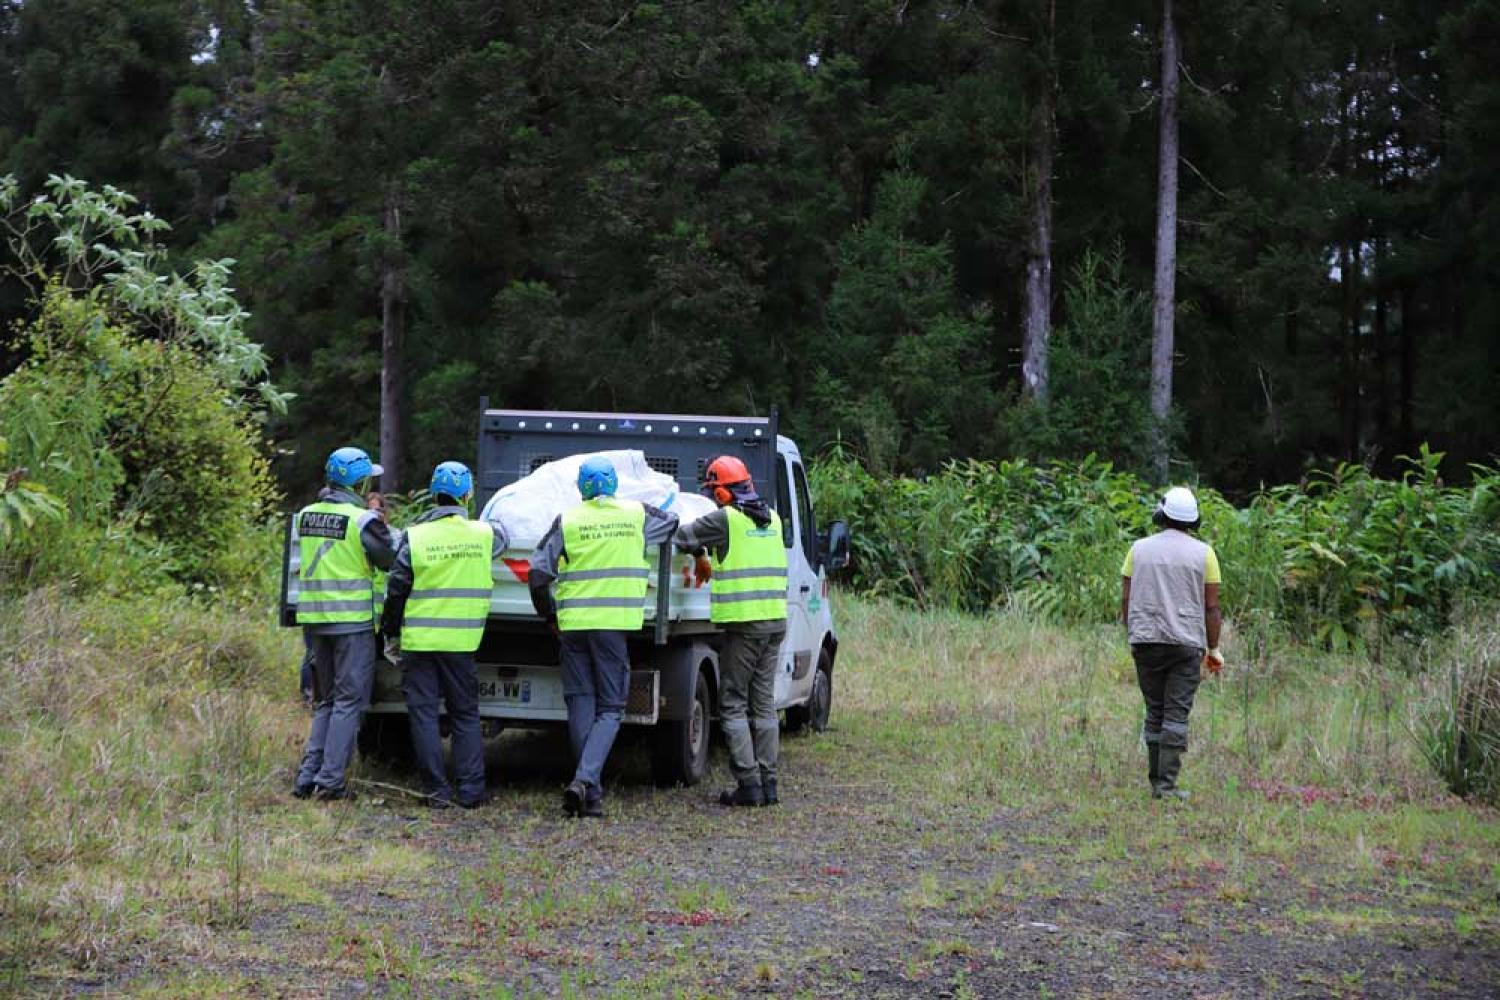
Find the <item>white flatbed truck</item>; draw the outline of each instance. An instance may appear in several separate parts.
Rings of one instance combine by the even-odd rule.
[[[705,465],[721,453],[744,459],[762,494],[780,514],[788,559],[788,620],[774,696],[790,728],[824,729],[830,716],[838,641],[827,598],[827,573],[848,563],[848,528],[838,520],[819,532],[800,452],[793,441],[777,433],[777,417],[736,417],[492,409],[482,400],[475,470],[477,502],[483,512],[496,492],[551,461],[570,455],[628,449],[641,450],[649,467],[674,479],[681,491],[696,492]],[[631,673],[624,723],[653,728],[652,773],[657,784],[695,784],[704,776],[719,687],[718,657],[723,631],[709,621],[709,588],[695,586],[691,574],[692,557],[661,545],[646,598],[644,627],[628,639]],[[493,565],[494,589],[484,637],[476,657],[480,714],[490,733],[504,727],[566,724],[557,642],[533,609],[526,579],[530,549],[512,547]],[[377,668],[372,703],[359,736],[361,753],[399,759],[410,745],[398,667],[382,659]],[[282,597],[282,623],[294,625],[297,594],[296,548],[289,525]]]

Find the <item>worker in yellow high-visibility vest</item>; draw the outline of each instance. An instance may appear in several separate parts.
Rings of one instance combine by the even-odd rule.
[[[603,816],[602,771],[619,729],[628,693],[629,665],[626,636],[642,629],[650,570],[647,548],[668,542],[677,528],[678,517],[643,503],[617,498],[618,477],[611,461],[596,455],[581,462],[577,482],[582,502],[557,517],[530,558],[529,588],[535,609],[558,635],[570,737],[576,767],[574,777],[564,790],[563,805],[569,816]]]
[[[720,656],[720,714],[737,786],[720,794],[720,803],[727,806],[775,805],[778,801],[777,776],[779,733],[774,686],[787,619],[787,558],[780,517],[758,495],[746,465],[734,456],[720,456],[706,467],[703,489],[719,506],[716,511],[678,528],[675,545],[698,556],[697,581],[710,580],[710,619],[725,630],[726,640]]]
[[[383,623],[388,648],[399,660],[415,758],[425,783],[428,806],[445,809],[455,801],[462,808],[475,808],[490,799],[486,787],[475,660],[491,605],[493,585],[492,567],[507,545],[505,530],[498,524],[469,520],[467,505],[474,491],[471,471],[460,462],[448,461],[435,467],[429,490],[436,504],[405,531],[387,582]],[[439,704],[445,706],[450,725],[456,796],[447,779],[439,731]]]
[[[379,512],[367,508],[366,494],[371,479],[384,471],[360,448],[344,447],[332,452],[325,465],[327,484],[314,503],[300,510],[295,523],[300,558],[297,620],[311,640],[314,663],[313,691],[314,713],[309,736],[292,792],[297,798],[341,799],[350,796],[344,776],[371,693],[376,658],[374,572],[390,567],[394,555],[391,534]]]

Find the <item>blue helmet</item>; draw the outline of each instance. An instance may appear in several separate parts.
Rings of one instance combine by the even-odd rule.
[[[577,485],[581,496],[586,500],[599,496],[614,496],[618,487],[618,479],[614,466],[608,459],[595,455],[583,461],[579,468]]]
[[[381,466],[372,462],[368,454],[362,449],[346,445],[331,453],[325,465],[326,478],[330,483],[349,488],[355,487],[367,478],[380,475],[384,472]]]
[[[460,501],[469,496],[473,488],[473,479],[470,470],[462,463],[455,461],[446,461],[436,466],[433,472],[430,485],[430,493],[436,496],[441,494]]]

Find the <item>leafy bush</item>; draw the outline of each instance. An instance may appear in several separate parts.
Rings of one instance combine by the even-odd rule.
[[[26,467],[10,468],[7,464],[9,449],[7,440],[0,435],[0,546],[25,530],[34,529],[39,521],[60,518],[65,512],[63,505],[40,483],[24,478],[30,472]]]
[[[1203,516],[1202,537],[1217,548],[1225,576],[1223,596],[1231,617],[1255,617],[1330,648],[1352,648],[1370,634],[1418,637],[1445,627],[1459,597],[1500,594],[1500,472],[1476,468],[1469,488],[1446,487],[1437,476],[1441,456],[1424,449],[1401,480],[1379,480],[1360,467],[1346,465],[1297,485],[1268,489],[1238,508],[1211,489],[1197,489]],[[852,583],[867,592],[893,594],[922,604],[976,610],[1016,603],[1055,619],[1108,622],[1118,613],[1119,565],[1132,541],[1151,531],[1149,517],[1159,491],[1091,456],[1077,463],[957,462],[924,479],[873,477],[840,448],[834,448],[811,469],[816,493],[827,515],[847,519],[854,531]]]
[[[177,344],[145,339],[111,323],[98,303],[91,298],[52,294],[28,332],[29,360],[0,385],[0,433],[13,442],[13,462],[31,467],[39,484],[67,501],[71,517],[65,522],[35,525],[6,548],[10,560],[29,578],[73,578],[89,583],[106,583],[119,571],[115,558],[119,549],[134,550],[138,587],[144,577],[223,587],[257,580],[264,570],[254,526],[261,522],[275,493],[258,433],[244,414],[224,403],[224,390],[197,353]]]
[[[39,582],[53,579],[146,590],[173,583],[254,591],[275,559],[266,559],[264,532],[257,530],[274,495],[258,423],[269,410],[283,407],[286,397],[265,381],[265,356],[242,333],[245,316],[228,288],[229,261],[201,261],[185,275],[165,270],[165,250],[153,240],[166,224],[147,213],[131,214],[134,198],[109,186],[95,192],[76,179],[52,177],[45,195],[23,199],[13,178],[0,178],[0,233],[6,241],[0,269],[29,288],[34,311],[13,344],[25,361],[0,383],[0,437],[9,442],[9,464],[29,470],[30,509],[54,496],[67,506],[67,519],[24,523],[24,530],[0,533],[0,579]],[[0,503],[19,511],[19,493],[12,489]]]

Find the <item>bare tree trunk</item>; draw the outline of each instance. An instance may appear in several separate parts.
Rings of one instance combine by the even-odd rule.
[[[382,302],[382,360],[380,414],[380,461],[384,468],[381,485],[383,492],[399,489],[403,466],[402,401],[404,386],[403,366],[405,283],[404,267],[401,257],[401,226],[399,197],[395,182],[387,184],[384,209],[384,228],[386,244],[382,266],[381,298]]]
[[[1055,125],[1056,80],[1054,47],[1055,43],[1055,0],[1048,4],[1049,31],[1047,64],[1032,125],[1031,179],[1028,186],[1030,198],[1025,297],[1025,322],[1022,371],[1024,392],[1036,403],[1045,406],[1049,395],[1049,348],[1051,329],[1052,271],[1052,175]]]
[[[1407,455],[1414,454],[1416,447],[1414,420],[1414,400],[1416,373],[1416,314],[1413,290],[1411,284],[1403,284],[1400,293],[1400,350],[1398,396],[1400,453]]]
[[[1151,387],[1151,407],[1153,419],[1153,471],[1158,482],[1166,483],[1169,471],[1169,420],[1171,408],[1174,347],[1175,282],[1179,144],[1178,135],[1179,54],[1172,0],[1163,0],[1161,90],[1155,273],[1153,295],[1153,325]]]
[[[1359,248],[1350,238],[1340,245],[1340,281],[1342,297],[1340,369],[1340,407],[1341,449],[1346,460],[1358,461],[1361,386],[1358,369],[1358,349],[1360,300],[1358,296]]]
[[[1388,304],[1388,292],[1383,274],[1384,264],[1384,242],[1378,232],[1373,241],[1373,256],[1371,277],[1374,299],[1373,341],[1374,421],[1374,441],[1383,463],[1388,465],[1394,454],[1391,449],[1390,432],[1390,393],[1388,373],[1389,363],[1388,339],[1389,335]]]

